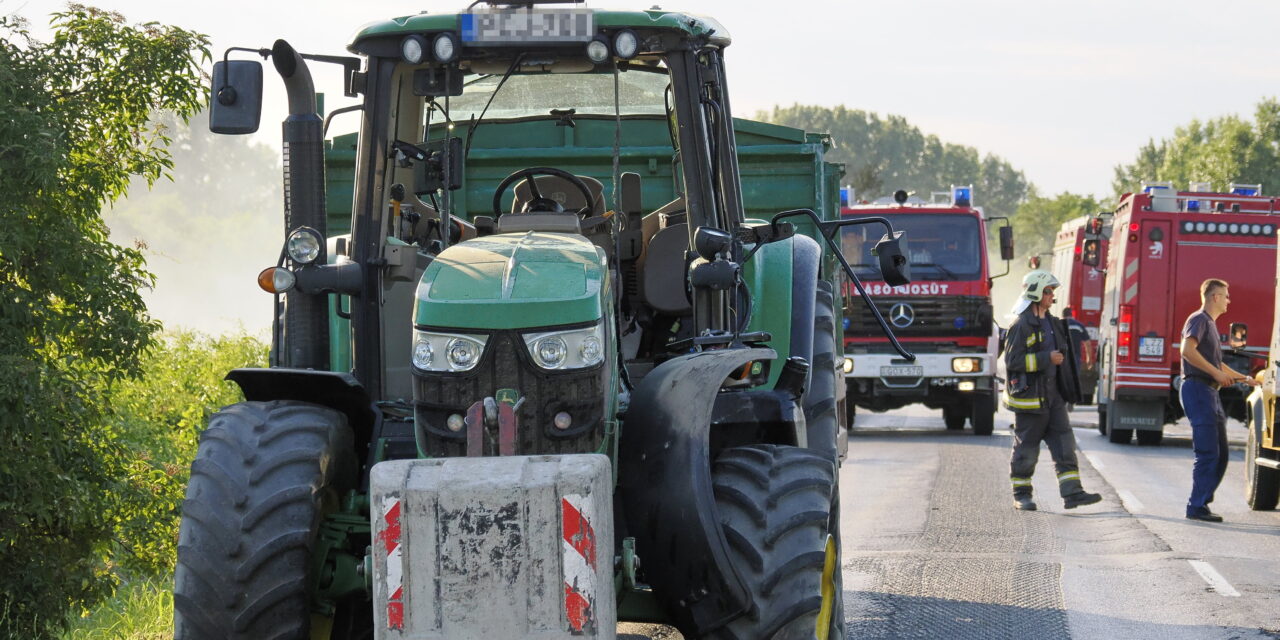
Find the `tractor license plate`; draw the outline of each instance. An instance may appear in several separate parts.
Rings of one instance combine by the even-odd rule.
[[[504,9],[466,13],[461,16],[461,38],[464,42],[489,45],[516,45],[534,43],[574,42],[588,42],[594,35],[593,14],[591,10],[577,9],[543,9],[524,8],[520,9]]]
[[[880,371],[881,377],[914,377],[918,378],[923,376],[923,366],[881,366]]]
[[[1164,355],[1164,338],[1160,337],[1140,337],[1138,352],[1139,356],[1149,356],[1160,357]]]

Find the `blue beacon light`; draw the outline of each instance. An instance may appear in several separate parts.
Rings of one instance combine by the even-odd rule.
[[[971,205],[971,187],[953,187],[953,205],[960,207],[966,207]]]

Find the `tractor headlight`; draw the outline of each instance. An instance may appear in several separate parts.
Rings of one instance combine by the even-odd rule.
[[[525,343],[534,362],[543,369],[578,369],[594,366],[602,362],[605,356],[605,340],[603,322],[589,327],[570,330],[529,334],[523,336]]]
[[[439,333],[414,329],[413,334],[413,347],[412,360],[415,367],[421,370],[436,372],[462,372],[472,370],[480,362],[488,336],[482,335]]]
[[[432,49],[433,55],[436,61],[442,63],[452,62],[457,56],[458,50],[458,37],[451,32],[442,32],[435,37],[432,44]]]
[[[587,45],[586,50],[587,57],[594,63],[599,64],[605,62],[609,57],[609,45],[602,39],[599,38],[591,40]]]
[[[410,35],[402,40],[401,47],[401,54],[403,59],[410,64],[420,64],[423,60],[426,48],[426,42],[425,38],[419,35]]]
[[[629,29],[623,29],[615,34],[613,44],[614,52],[619,58],[626,59],[631,59],[637,55],[639,48],[638,36],[635,32]]]
[[[318,232],[308,227],[300,227],[292,232],[287,241],[287,253],[294,262],[301,264],[309,264],[319,257],[322,244],[321,238]]]

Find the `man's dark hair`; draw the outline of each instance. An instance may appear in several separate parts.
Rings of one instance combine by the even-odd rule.
[[[1227,289],[1229,285],[1225,281],[1218,279],[1211,278],[1206,280],[1201,284],[1200,291],[1202,300],[1208,300],[1211,295],[1217,292],[1218,289]]]

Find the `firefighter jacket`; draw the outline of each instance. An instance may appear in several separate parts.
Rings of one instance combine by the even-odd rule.
[[[1064,324],[1047,312],[1044,318],[1037,318],[1032,307],[1027,307],[1007,331],[1003,350],[1007,377],[1003,398],[1005,406],[1012,411],[1026,413],[1045,413],[1048,409],[1048,390],[1045,372],[1051,368],[1051,345],[1046,343],[1045,324],[1053,321],[1059,348],[1067,359],[1058,368],[1058,374],[1055,380],[1058,393],[1069,402],[1076,396],[1078,384],[1072,385],[1075,374],[1075,348],[1071,346],[1070,337]]]

